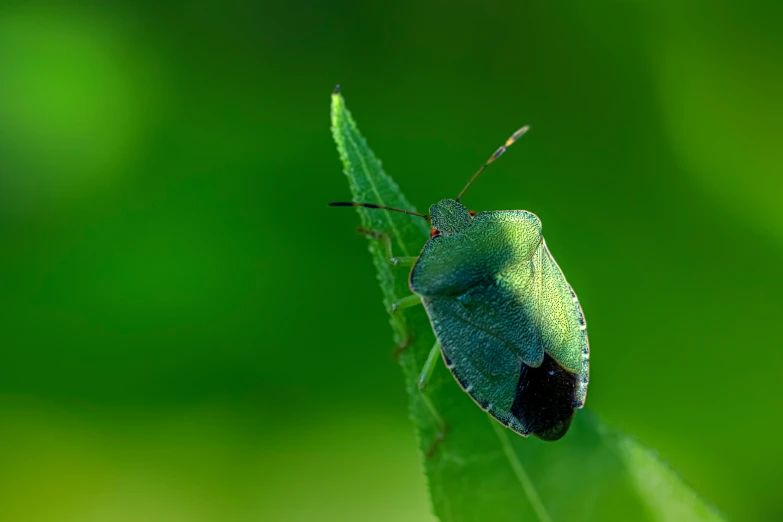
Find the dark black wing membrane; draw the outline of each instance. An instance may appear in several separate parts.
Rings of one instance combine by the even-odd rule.
[[[522,364],[514,402],[509,413],[531,432],[541,439],[552,441],[561,438],[569,428],[575,409],[575,399],[580,377],[563,369],[553,358],[546,354],[543,363],[537,369]]]

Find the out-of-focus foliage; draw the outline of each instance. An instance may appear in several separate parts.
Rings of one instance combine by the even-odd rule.
[[[476,183],[463,200],[475,210],[523,208],[540,215],[548,243],[584,306],[590,328],[592,366],[588,407],[609,425],[636,436],[731,520],[765,521],[783,518],[779,471],[783,466],[778,397],[783,281],[780,132],[783,37],[778,3],[719,0],[699,5],[679,2],[395,2],[174,2],[6,0],[0,8],[0,463],[0,521],[430,520],[428,499],[378,285],[353,213],[326,208],[326,202],[350,197],[328,130],[327,93],[339,81],[386,169],[417,208],[454,195],[504,136],[528,122],[533,130]]]

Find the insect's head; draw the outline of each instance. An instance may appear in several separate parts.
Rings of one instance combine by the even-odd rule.
[[[403,213],[423,218],[432,223],[431,238],[442,234],[446,236],[458,233],[469,227],[475,214],[460,203],[460,198],[477,177],[509,147],[529,130],[529,126],[524,126],[513,134],[502,146],[497,149],[472,177],[459,194],[456,199],[444,199],[431,206],[429,216],[411,211],[373,203],[351,202],[334,202],[328,205],[333,206],[359,207],[384,210]]]
[[[430,206],[429,213],[433,229],[442,235],[447,236],[458,233],[469,227],[472,221],[472,216],[468,208],[463,205],[456,200],[452,199],[444,199]]]
[[[471,178],[459,194],[456,199],[444,199],[431,206],[429,214],[433,228],[430,237],[434,237],[441,234],[447,236],[461,232],[470,226],[475,213],[460,203],[460,199],[476,178],[493,162],[498,158],[515,142],[529,130],[529,126],[524,126],[513,134],[503,145],[496,150]]]

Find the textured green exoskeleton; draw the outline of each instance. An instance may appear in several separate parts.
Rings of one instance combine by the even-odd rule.
[[[576,296],[551,255],[541,234],[541,221],[528,211],[498,211],[482,212],[472,216],[467,208],[455,200],[447,199],[429,207],[434,232],[411,271],[409,288],[422,299],[440,346],[447,366],[465,391],[485,410],[504,425],[523,435],[534,434],[543,439],[556,440],[567,432],[575,409],[584,406],[589,370],[589,348],[584,318]]]
[[[438,347],[447,366],[461,386],[479,406],[504,425],[525,437],[532,433],[543,440],[557,440],[568,431],[575,409],[584,406],[589,378],[589,348],[584,317],[576,296],[548,249],[541,232],[541,222],[535,214],[520,210],[492,211],[475,214],[459,202],[459,198],[482,171],[528,130],[524,127],[508,139],[474,175],[456,199],[445,199],[431,206],[428,215],[366,203],[348,202],[331,204],[337,206],[360,206],[408,213],[428,219],[432,225],[431,235],[418,258],[392,258],[392,262],[412,263],[408,286],[415,295],[401,300],[400,307],[421,302],[425,308],[438,341],[426,363],[419,385],[423,387],[435,361]]]

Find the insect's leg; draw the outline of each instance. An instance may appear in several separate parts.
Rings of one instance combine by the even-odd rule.
[[[440,342],[436,340],[421,371],[418,383],[418,389],[423,390],[431,377],[440,354]]]
[[[393,257],[389,260],[396,266],[413,266],[418,259],[418,257],[412,256],[403,256],[399,257]]]
[[[391,305],[391,311],[393,312],[421,304],[422,304],[421,298],[417,294],[412,294],[398,300]]]
[[[439,445],[444,439],[448,430],[448,426],[443,419],[435,407],[432,401],[424,389],[431,376],[440,353],[440,342],[436,340],[429,354],[420,374],[418,385],[420,392],[420,396],[432,415],[439,427],[435,438],[426,454],[428,458],[433,456]]]
[[[400,257],[394,256],[393,252],[391,239],[388,233],[367,230],[361,226],[358,231],[363,234],[374,238],[378,240],[382,243],[387,254],[387,258],[394,266],[412,266],[419,257],[405,256]]]

